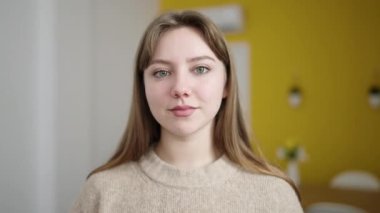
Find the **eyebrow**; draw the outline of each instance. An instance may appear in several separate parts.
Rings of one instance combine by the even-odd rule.
[[[194,62],[207,59],[208,60],[217,61],[214,58],[206,55],[205,56],[201,56],[190,58],[185,61],[190,62]],[[170,61],[162,59],[156,59],[152,60],[149,64],[149,66],[153,64],[163,64],[170,65],[171,63]]]
[[[208,59],[214,61],[215,61],[215,59],[209,56],[205,55],[206,56],[200,56],[188,59],[186,60],[189,62],[200,61],[201,60]]]

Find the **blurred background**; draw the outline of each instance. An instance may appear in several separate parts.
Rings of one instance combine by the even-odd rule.
[[[250,128],[266,157],[291,175],[299,184],[302,193],[318,193],[322,194],[327,192],[307,192],[301,189],[322,188],[328,186],[337,174],[347,171],[366,171],[379,179],[380,172],[380,0],[324,0],[318,1],[282,0],[195,0],[191,1],[153,0],[0,0],[0,7],[0,169],[0,212],[67,212],[76,198],[87,175],[95,167],[106,161],[115,149],[126,125],[131,97],[133,63],[138,42],[148,23],[162,11],[184,9],[197,9],[223,19],[213,8],[232,8],[237,27],[228,25],[225,33],[237,64],[243,105]],[[370,200],[380,198],[378,191],[359,195],[361,200],[366,195]],[[371,205],[367,203],[360,206],[364,208]]]

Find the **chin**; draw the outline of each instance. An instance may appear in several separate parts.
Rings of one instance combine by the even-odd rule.
[[[197,129],[192,129],[188,128],[184,129],[179,129],[178,128],[171,130],[167,130],[169,133],[178,137],[187,137],[191,136],[197,132]]]
[[[164,128],[166,132],[172,135],[179,137],[185,138],[199,133],[203,131],[208,131],[209,127],[208,127],[207,123],[202,125],[202,124],[193,125],[185,124],[187,125],[182,125],[178,123],[177,124],[176,126],[167,126],[167,128]]]

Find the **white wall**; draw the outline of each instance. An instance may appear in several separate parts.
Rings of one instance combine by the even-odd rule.
[[[132,70],[135,50],[143,30],[158,10],[158,1],[154,0],[94,0],[1,0],[0,7],[0,118],[0,204],[1,212],[66,212],[78,194],[88,172],[94,167],[105,161],[116,147],[125,126],[130,103]]]
[[[96,50],[94,57],[94,69],[95,73],[94,80],[94,93],[97,95],[94,97],[93,128],[94,156],[92,160],[91,166],[99,166],[100,163],[104,163],[116,149],[116,146],[120,139],[126,125],[132,90],[132,73],[134,65],[135,54],[140,38],[148,24],[158,13],[159,0],[115,0],[109,1],[97,0],[95,11],[96,23],[94,31],[94,46]]]
[[[80,5],[77,0],[65,0],[59,7],[59,62],[59,79],[60,83],[59,104],[59,123],[58,164],[59,168],[58,175],[58,208],[61,210],[70,205],[78,194],[81,186],[89,172],[97,166],[105,162],[116,148],[126,124],[131,96],[133,61],[138,42],[145,28],[155,15],[158,10],[158,3],[154,0],[110,0],[82,1]],[[69,178],[68,173],[72,174]]]
[[[1,171],[0,178],[0,207],[2,212],[28,212],[28,209],[36,209],[36,201],[33,196],[37,193],[36,182],[36,173],[37,163],[35,159],[35,149],[36,135],[35,130],[36,116],[34,112],[35,108],[35,87],[36,85],[34,75],[36,71],[36,60],[35,56],[36,42],[35,44],[37,30],[35,26],[35,4],[31,1],[10,1],[0,1],[0,114],[0,167]]]
[[[57,94],[58,98],[57,117],[57,156],[57,177],[56,181],[57,199],[57,209],[61,212],[66,212],[75,198],[81,183],[83,182],[90,168],[91,151],[93,144],[91,140],[92,110],[92,101],[94,94],[92,90],[94,72],[93,71],[93,55],[95,50],[93,47],[93,35],[92,31],[95,23],[93,15],[93,2],[90,0],[62,0],[57,2],[57,44],[58,90]]]

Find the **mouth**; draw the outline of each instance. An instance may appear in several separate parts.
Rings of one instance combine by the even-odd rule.
[[[168,110],[170,111],[175,115],[173,116],[180,117],[187,117],[192,115],[193,113],[197,108],[197,107],[190,106],[186,105],[179,105],[181,106],[176,106]]]

